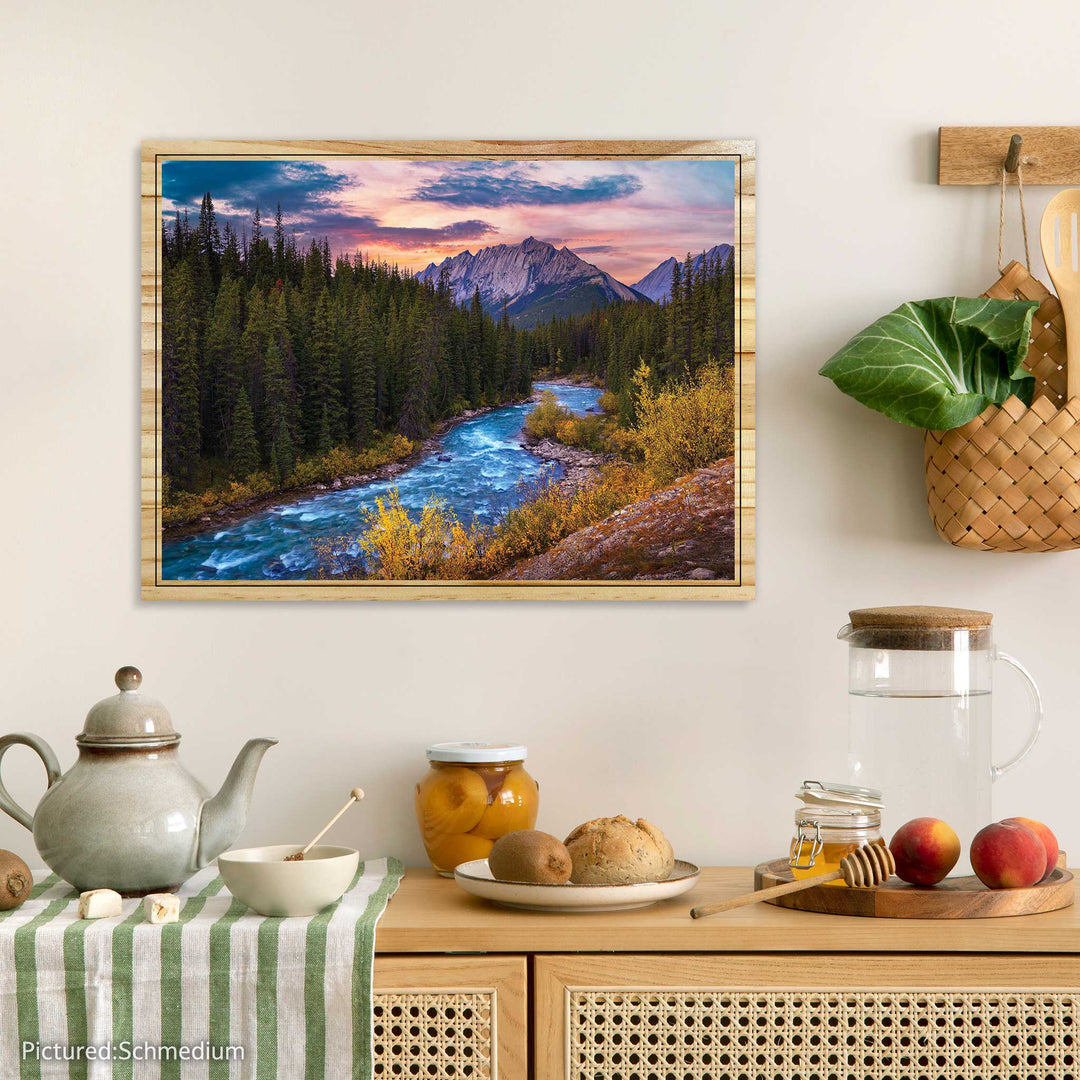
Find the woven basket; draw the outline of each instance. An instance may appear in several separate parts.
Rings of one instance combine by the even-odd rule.
[[[1044,552],[1080,549],[1080,397],[1066,401],[1066,354],[1064,321],[1058,299],[1014,260],[984,297],[1035,300],[1040,304],[1033,317],[1031,346],[1024,366],[1037,378],[1032,406],[1027,407],[1015,395],[999,406],[991,406],[962,428],[925,432],[925,464],[929,509],[939,535],[955,546],[984,551]]]

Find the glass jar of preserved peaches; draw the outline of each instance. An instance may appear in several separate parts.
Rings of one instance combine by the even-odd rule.
[[[523,767],[528,748],[520,745],[480,742],[437,743],[426,750],[430,769],[415,788],[415,810],[426,852],[434,869],[443,876],[452,876],[454,868],[461,863],[487,857],[496,839],[510,832],[535,827],[539,801],[537,784]]]
[[[796,795],[804,804],[794,812],[795,832],[790,847],[789,865],[794,878],[803,879],[839,870],[842,858],[859,847],[872,843],[885,846],[881,831],[881,793],[874,790],[807,780]],[[842,880],[830,884],[844,885]]]

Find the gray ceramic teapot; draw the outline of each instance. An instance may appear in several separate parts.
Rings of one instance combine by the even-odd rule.
[[[16,804],[0,780],[0,809],[32,831],[40,856],[54,872],[80,890],[108,887],[129,896],[173,889],[231,845],[243,828],[256,773],[265,750],[278,741],[272,738],[252,739],[242,748],[219,792],[212,797],[186,770],[178,758],[179,737],[163,704],[138,692],[143,677],[135,667],[123,667],[114,676],[120,692],[96,704],[87,715],[82,733],[76,737],[80,756],[70,770],[62,775],[55,753],[39,736],[20,732],[0,738],[0,760],[11,745],[22,744],[34,749],[47,769],[48,787],[33,816]]]

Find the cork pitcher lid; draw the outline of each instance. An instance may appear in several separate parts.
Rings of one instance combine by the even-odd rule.
[[[141,671],[132,666],[124,666],[115,673],[115,682],[119,692],[96,703],[88,712],[82,732],[75,738],[79,746],[153,748],[175,745],[179,740],[168,711],[161,702],[138,691],[142,681]]]
[[[980,610],[949,607],[910,605],[857,609],[849,612],[850,623],[842,628],[838,636],[852,645],[862,648],[922,650],[952,650],[958,647],[979,649],[990,647],[993,614]]]
[[[848,612],[851,625],[855,630],[870,627],[945,629],[979,629],[989,627],[994,616],[988,612],[961,608],[913,605],[858,609]]]

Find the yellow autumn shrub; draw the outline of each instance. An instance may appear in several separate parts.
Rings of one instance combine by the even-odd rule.
[[[358,450],[345,446],[334,447],[322,456],[306,458],[298,462],[289,477],[285,488],[301,487],[316,483],[326,483],[337,477],[365,473],[381,466],[407,457],[415,450],[417,444],[400,434],[384,434],[371,446]]]
[[[536,439],[557,438],[558,425],[571,417],[570,410],[559,404],[555,394],[551,391],[544,391],[535,407],[527,414],[523,426],[525,432]]]
[[[634,436],[646,468],[655,481],[662,485],[733,453],[735,422],[735,394],[733,370],[711,362],[703,366],[690,380],[666,385],[657,390],[650,385],[648,366],[641,364],[634,376],[637,419]]]
[[[447,539],[456,517],[447,509],[443,500],[436,497],[429,498],[415,520],[401,503],[398,489],[392,488],[385,499],[377,496],[374,507],[362,510],[363,531],[358,538],[361,550],[372,559],[377,561],[376,576],[398,580],[427,579],[440,576],[438,572],[445,559]]]
[[[609,422],[606,417],[598,414],[591,414],[584,416],[569,416],[557,424],[554,437],[564,445],[578,447],[595,452],[606,452],[608,445],[608,430]]]
[[[162,499],[162,525],[184,524],[226,507],[246,502],[252,499],[274,493],[275,485],[271,476],[265,472],[255,472],[247,476],[243,481],[229,480],[222,485],[199,493],[174,490],[165,482]]]

